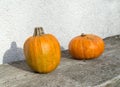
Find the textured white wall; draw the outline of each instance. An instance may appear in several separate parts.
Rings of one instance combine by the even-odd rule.
[[[56,36],[56,37],[60,42],[61,46],[65,49],[67,49],[68,43],[73,37],[82,33],[93,33],[98,35],[104,38],[105,37],[120,34],[120,0],[0,0],[0,32],[1,30],[0,39],[0,47],[1,45],[0,54],[0,64],[19,60],[24,59],[22,48],[23,48],[23,44],[27,37],[28,37],[33,34],[34,27],[38,26],[42,26],[45,30],[46,31],[44,32],[51,33]]]

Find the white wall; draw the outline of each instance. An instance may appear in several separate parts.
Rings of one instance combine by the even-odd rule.
[[[45,30],[45,32],[50,33],[51,33],[56,36],[56,37],[60,42],[61,46],[65,49],[67,49],[68,43],[73,37],[82,33],[93,33],[98,35],[102,37],[103,38],[114,35],[119,34],[120,34],[120,0],[0,0],[0,47],[1,45],[0,54],[0,64],[13,61],[24,59],[23,52],[22,50],[24,42],[26,38],[33,34],[34,27],[38,26],[42,26]]]

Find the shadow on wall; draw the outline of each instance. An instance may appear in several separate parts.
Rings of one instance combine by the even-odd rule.
[[[11,44],[10,48],[6,51],[3,57],[3,64],[6,63],[15,62],[13,61],[23,60],[24,58],[23,53],[23,49],[18,47],[17,46],[16,42],[14,40]]]
[[[20,69],[27,71],[32,71],[28,66],[26,63],[25,59],[24,61],[25,57],[24,59],[23,49],[18,47],[17,46],[16,42],[14,40],[11,44],[10,48],[6,51],[3,58],[3,62],[4,64],[7,63],[12,66],[17,68]],[[20,61],[21,60],[23,61]],[[16,61],[18,62],[15,62]]]

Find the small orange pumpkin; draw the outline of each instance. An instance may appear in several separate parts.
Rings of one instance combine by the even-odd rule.
[[[91,34],[82,34],[82,35],[75,37],[70,41],[69,46],[69,51],[73,58],[78,59],[91,59],[99,57],[103,52],[104,50],[104,42],[99,36]]]
[[[57,65],[58,66],[60,62],[61,53],[60,52],[60,45],[58,41],[55,37],[56,36],[54,36],[50,34],[44,34],[43,28],[41,27],[37,27],[39,28],[35,28],[34,33],[34,35],[30,37],[25,41],[24,46],[24,54],[28,65],[35,71],[41,73],[48,73],[56,69]]]

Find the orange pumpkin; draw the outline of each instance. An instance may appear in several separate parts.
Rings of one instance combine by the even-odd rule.
[[[37,27],[39,28],[35,28],[34,33],[34,35],[30,37],[25,41],[24,46],[24,54],[28,65],[35,71],[41,73],[48,73],[56,69],[57,65],[58,66],[60,62],[60,55],[61,57],[60,49],[60,45],[58,41],[55,37],[56,36],[54,36],[50,34],[44,34],[43,28],[41,27]]]
[[[73,58],[78,59],[91,59],[99,57],[103,52],[104,50],[104,42],[99,36],[91,34],[82,34],[82,35],[75,37],[70,41],[69,46],[69,51]]]

